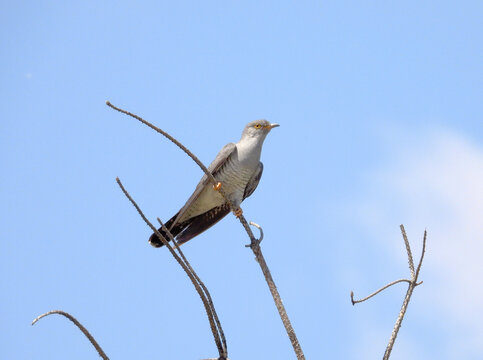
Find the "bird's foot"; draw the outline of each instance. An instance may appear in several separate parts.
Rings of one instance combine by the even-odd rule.
[[[239,218],[241,215],[242,217],[243,212],[241,208],[236,208],[233,212],[236,217]]]
[[[221,188],[221,184],[222,186],[221,182],[216,183],[218,184],[213,185],[213,189],[216,191],[219,191]]]

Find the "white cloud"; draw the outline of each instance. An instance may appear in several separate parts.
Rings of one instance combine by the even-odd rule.
[[[447,348],[449,359],[466,358],[476,355],[483,356],[483,331],[480,325],[483,321],[483,157],[483,149],[464,138],[447,131],[439,131],[423,138],[395,142],[393,161],[389,166],[371,175],[371,185],[360,211],[374,236],[379,236],[382,244],[386,234],[381,234],[380,230],[397,221],[405,224],[411,243],[419,250],[423,229],[428,228],[428,248],[422,272],[428,290],[419,295],[432,311],[437,311],[445,317],[439,318],[451,334]],[[401,259],[400,247],[391,251],[395,258]],[[419,258],[419,252],[415,251],[415,258]]]

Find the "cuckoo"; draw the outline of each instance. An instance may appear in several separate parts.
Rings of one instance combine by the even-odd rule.
[[[221,186],[224,193],[234,206],[234,212],[237,217],[241,215],[240,204],[256,190],[263,171],[263,165],[260,159],[263,142],[270,130],[280,125],[263,120],[257,120],[249,123],[245,126],[240,140],[236,143],[230,143],[224,146],[208,168],[218,183],[214,186],[205,174],[198,184],[195,190],[183,207],[169,220],[165,224],[179,245],[185,243],[214,225],[230,212],[230,206],[219,190]],[[149,243],[156,248],[164,245],[154,232],[149,239]],[[171,240],[160,227],[159,231],[167,241]]]

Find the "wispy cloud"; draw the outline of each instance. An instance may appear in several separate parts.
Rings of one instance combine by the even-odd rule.
[[[421,292],[421,296],[430,309],[439,313],[440,326],[450,332],[450,342],[440,345],[447,347],[448,359],[471,358],[467,356],[483,356],[483,331],[480,325],[483,321],[483,288],[481,284],[483,277],[483,149],[462,136],[446,131],[435,131],[426,137],[394,143],[392,162],[371,175],[369,190],[359,210],[374,236],[381,235],[380,230],[389,223],[400,222],[405,224],[413,244],[419,245],[424,228],[429,231],[428,250],[423,272],[425,284],[430,291]]]

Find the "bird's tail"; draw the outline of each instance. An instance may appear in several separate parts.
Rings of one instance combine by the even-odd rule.
[[[178,215],[178,213],[165,223],[165,227],[169,230],[173,237],[175,237],[182,231],[184,227],[179,225],[172,227],[174,226],[172,226]],[[158,248],[164,246],[163,242],[162,242],[156,234],[157,233],[153,233],[150,237],[149,239],[149,243],[154,247]],[[168,241],[171,241],[171,239],[167,233],[160,227],[158,230],[161,235]]]

